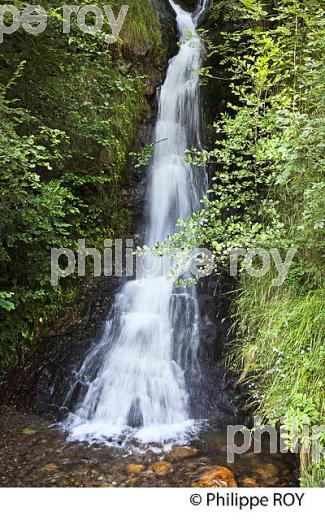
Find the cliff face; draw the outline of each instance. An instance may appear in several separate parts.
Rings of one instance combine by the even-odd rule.
[[[152,7],[157,14],[159,20],[160,26],[161,44],[162,48],[166,51],[168,57],[172,56],[175,52],[177,48],[177,42],[176,38],[177,28],[174,13],[170,5],[168,0],[149,0]]]
[[[184,9],[189,11],[193,11],[196,7],[198,3],[197,0],[177,0],[176,4],[177,3]]]

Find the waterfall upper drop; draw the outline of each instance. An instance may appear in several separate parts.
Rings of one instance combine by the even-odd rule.
[[[162,270],[157,275],[127,282],[117,295],[106,324],[105,331],[99,343],[93,346],[82,366],[66,400],[68,402],[78,383],[85,389],[74,411],[70,413],[64,424],[73,439],[111,441],[124,435],[134,437],[143,442],[163,442],[182,438],[195,425],[191,415],[189,392],[192,380],[200,377],[200,368],[197,356],[200,342],[200,316],[195,287],[177,288],[174,281],[166,277],[167,272]],[[185,151],[193,146],[200,147],[200,115],[199,77],[196,71],[202,63],[204,49],[196,30],[197,23],[209,0],[201,0],[195,14],[191,14],[172,1],[170,3],[176,14],[180,38],[180,46],[178,54],[170,60],[166,79],[160,90],[158,115],[153,140],[156,144],[151,164],[148,169],[149,183],[149,223],[147,227],[148,244],[153,244],[164,239],[174,231],[177,220],[186,217],[199,208],[199,202],[207,187],[205,170],[189,165],[185,160]]]

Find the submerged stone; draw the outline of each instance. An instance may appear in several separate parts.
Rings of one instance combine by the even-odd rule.
[[[258,487],[258,483],[256,479],[255,478],[250,476],[245,476],[247,477],[243,478],[241,482],[242,486],[247,487]]]
[[[232,471],[225,467],[217,466],[205,472],[196,480],[192,483],[192,487],[237,487],[237,482]]]
[[[173,471],[172,464],[167,462],[161,461],[157,461],[159,462],[155,462],[151,467],[154,473],[163,476]]]
[[[175,447],[170,453],[170,457],[173,459],[181,459],[193,457],[197,454],[199,450],[197,448],[188,446],[189,447]]]
[[[127,472],[131,474],[137,474],[142,472],[145,470],[145,466],[141,464],[128,464],[126,467]]]

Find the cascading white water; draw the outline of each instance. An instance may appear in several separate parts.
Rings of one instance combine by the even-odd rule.
[[[189,387],[191,378],[198,378],[200,374],[197,358],[199,343],[199,313],[195,287],[178,289],[163,268],[157,275],[127,282],[118,293],[101,340],[89,353],[76,378],[86,389],[75,410],[70,413],[63,426],[70,432],[70,438],[85,440],[100,440],[109,442],[124,435],[134,437],[143,442],[163,442],[181,438],[193,425],[189,401]],[[199,207],[199,201],[206,188],[206,176],[204,170],[190,166],[185,161],[185,151],[193,146],[200,147],[200,101],[197,69],[202,65],[203,46],[196,31],[198,21],[209,0],[201,0],[195,14],[188,13],[172,1],[169,2],[176,13],[181,42],[178,54],[170,61],[165,82],[161,88],[159,99],[159,109],[154,135],[155,149],[149,173],[149,213],[148,240],[150,245],[163,240],[174,231],[178,218],[187,216]],[[67,403],[75,388],[76,382],[67,397]]]

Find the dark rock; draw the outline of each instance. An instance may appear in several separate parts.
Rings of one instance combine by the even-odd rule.
[[[180,5],[183,9],[189,11],[189,12],[193,12],[196,8],[198,4],[198,0],[176,0],[176,3]]]

